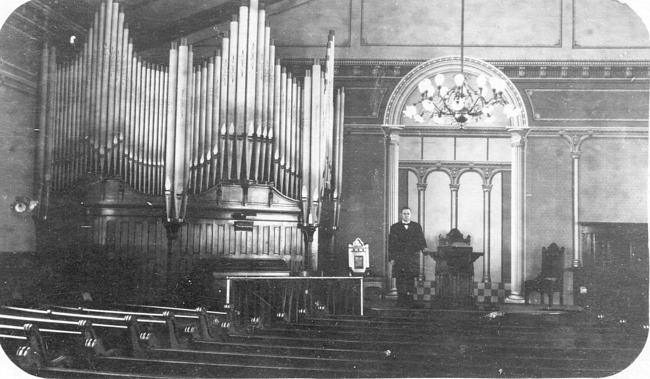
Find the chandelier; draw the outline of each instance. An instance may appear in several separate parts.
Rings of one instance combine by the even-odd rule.
[[[421,95],[419,101],[406,106],[403,112],[404,116],[410,118],[419,123],[425,123],[432,122],[438,124],[459,124],[461,128],[471,120],[477,122],[481,120],[486,123],[493,123],[495,119],[495,111],[499,106],[508,119],[517,116],[521,111],[508,102],[502,95],[506,86],[505,80],[495,76],[488,79],[483,75],[477,75],[475,82],[476,89],[469,83],[464,71],[464,0],[461,1],[461,43],[460,72],[453,77],[454,85],[450,88],[445,85],[446,77],[442,74],[436,74],[432,81],[429,77],[423,80],[418,84],[418,89]]]

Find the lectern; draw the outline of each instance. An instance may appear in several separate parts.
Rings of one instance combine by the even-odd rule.
[[[436,296],[432,305],[435,306],[458,307],[469,306],[474,304],[473,292],[473,285],[474,271],[473,262],[484,254],[482,253],[474,253],[470,243],[471,239],[469,235],[466,238],[458,229],[454,228],[446,236],[440,235],[439,240],[439,245],[437,251],[433,253],[433,257],[436,262],[435,276],[437,289]]]

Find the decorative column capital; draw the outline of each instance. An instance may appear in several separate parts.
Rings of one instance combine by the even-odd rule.
[[[523,147],[525,146],[526,138],[527,134],[530,132],[530,128],[513,128],[508,130],[511,134],[511,146],[514,147]]]
[[[421,192],[422,192],[426,191],[427,185],[427,183],[417,183],[416,186],[418,191]]]
[[[449,184],[450,190],[453,192],[457,192],[459,190],[460,184]]]
[[[483,183],[482,188],[485,193],[490,193],[491,190],[493,186],[492,184],[484,184]]]
[[[477,170],[481,173],[481,174],[483,181],[483,185],[485,189],[486,184],[487,185],[491,186],[490,182],[494,171],[491,167],[487,167],[486,168]]]
[[[400,132],[404,129],[404,125],[382,125],[381,128],[384,133],[386,140],[387,145],[399,145],[399,136]]]
[[[579,159],[581,155],[581,146],[582,142],[593,135],[593,130],[589,130],[586,135],[578,135],[576,134],[572,135],[568,135],[566,131],[562,130],[558,134],[566,139],[570,146],[572,159]]]

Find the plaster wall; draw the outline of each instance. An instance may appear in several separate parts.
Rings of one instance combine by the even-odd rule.
[[[389,226],[385,221],[385,146],[382,134],[366,135],[359,135],[349,134],[344,137],[343,158],[344,163],[342,184],[340,225],[336,237],[336,253],[344,256],[338,261],[347,263],[347,244],[352,243],[357,237],[369,245],[370,255],[370,268],[376,275],[384,275],[385,245],[385,238]]]
[[[21,252],[34,251],[35,246],[34,231],[34,224],[30,213],[16,213],[10,209],[17,197],[23,197],[32,198],[34,169],[35,139],[34,127],[36,122],[35,101],[33,97],[5,86],[0,85],[0,115],[2,115],[0,123],[0,184],[0,252]]]
[[[565,247],[565,268],[570,266],[572,251],[572,175],[572,166],[569,145],[563,138],[558,136],[547,138],[527,138],[526,153],[526,188],[525,209],[526,215],[525,226],[526,250],[524,272],[525,280],[537,275],[541,269],[541,249],[554,242],[561,247]]]

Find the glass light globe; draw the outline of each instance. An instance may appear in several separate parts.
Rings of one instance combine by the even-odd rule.
[[[483,75],[479,75],[476,80],[479,88],[485,88],[485,87],[487,80],[485,76]]]
[[[431,83],[430,78],[429,80],[428,78],[423,80],[418,84],[418,88],[420,92],[420,93],[424,93],[428,91],[432,84]]]
[[[493,89],[498,92],[503,92],[503,90],[505,87],[505,82],[501,79],[497,77],[493,77],[491,78],[490,79],[490,84]]]
[[[520,114],[521,110],[521,109],[512,107],[514,108],[507,114],[508,119],[509,118],[512,118]]]
[[[487,105],[483,107],[482,112],[484,114],[491,115],[494,109],[495,108],[491,105]]]
[[[435,106],[433,102],[429,100],[425,100],[422,102],[422,106],[425,111],[430,112],[434,112],[435,110]]]
[[[430,82],[428,86],[427,86],[419,87],[420,92],[423,97],[433,97],[437,91],[437,88],[432,84]]]
[[[434,80],[436,84],[438,87],[442,86],[445,80],[445,78],[443,74],[437,74],[434,78]]]
[[[512,112],[514,110],[514,106],[511,104],[506,104],[503,109],[504,114],[507,116],[509,116]]]
[[[446,86],[442,86],[440,89],[440,95],[441,97],[445,97],[448,94],[449,90]]]
[[[459,73],[460,74],[455,75],[454,77],[454,81],[457,87],[458,86],[462,86],[465,81],[465,79],[464,75]]]
[[[417,110],[415,106],[411,105],[408,105],[403,112],[403,115],[406,117],[410,118],[414,118],[415,115],[417,115]]]
[[[433,122],[437,124],[443,124],[445,120],[444,119],[441,114],[437,114],[433,117],[432,118]]]

